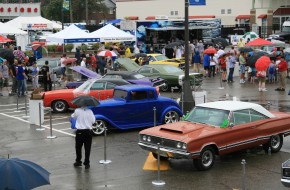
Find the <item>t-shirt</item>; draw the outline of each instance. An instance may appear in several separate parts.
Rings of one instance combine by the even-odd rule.
[[[207,54],[205,54],[204,57],[204,62],[203,60],[204,66],[210,66],[210,56]]]
[[[3,79],[4,78],[9,78],[9,69],[7,65],[1,65],[0,68],[0,72],[2,72]]]
[[[19,80],[24,80],[24,74],[23,76],[24,71],[23,67],[18,65],[16,68],[16,79]]]
[[[73,114],[71,116],[76,119],[76,128],[79,129],[92,129],[92,126],[95,122],[95,117],[92,111],[93,110],[91,110],[87,108],[77,108]]]

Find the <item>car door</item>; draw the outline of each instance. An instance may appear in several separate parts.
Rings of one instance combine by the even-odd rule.
[[[113,89],[106,89],[106,83],[108,82],[100,82],[97,81],[91,86],[90,90],[89,95],[95,97],[99,100],[104,100],[110,98],[112,98],[113,93]]]
[[[153,76],[152,75],[152,68],[144,66],[137,71],[137,72],[147,77]]]
[[[250,111],[249,109],[246,109],[242,110],[238,110],[231,113],[230,121],[229,122],[231,126],[227,127],[223,136],[223,151],[226,152],[231,152],[235,151],[252,147],[256,145],[257,141],[257,130],[255,122],[251,122]]]

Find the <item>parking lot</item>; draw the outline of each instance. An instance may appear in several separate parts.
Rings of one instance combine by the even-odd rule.
[[[99,164],[99,161],[104,159],[104,136],[97,136],[93,138],[91,158],[91,168],[87,170],[73,167],[75,157],[74,146],[74,131],[70,128],[69,117],[72,111],[62,114],[52,113],[52,135],[57,137],[53,139],[46,138],[50,135],[50,114],[45,108],[44,123],[40,126],[46,130],[40,131],[38,125],[30,124],[26,116],[25,105],[25,98],[19,98],[17,111],[17,97],[4,96],[0,98],[0,119],[1,123],[0,156],[5,157],[7,156],[30,160],[42,166],[50,172],[51,185],[36,188],[40,189],[153,189],[243,189],[243,172],[241,163],[242,159],[246,159],[246,166],[245,185],[247,189],[285,189],[280,182],[281,163],[289,158],[290,146],[290,137],[285,138],[282,150],[278,153],[269,155],[260,148],[238,152],[233,154],[218,157],[216,163],[212,169],[208,171],[200,172],[195,169],[191,160],[169,160],[161,163],[161,179],[165,181],[166,185],[162,187],[152,186],[152,181],[157,179],[157,162],[145,151],[138,146],[138,130],[121,131],[117,130],[109,130],[107,137],[107,159],[113,161],[107,165]],[[207,101],[231,99],[254,102],[265,106],[269,104],[271,109],[290,112],[290,101],[286,92],[275,92],[275,84],[267,86],[268,92],[263,93],[259,92],[254,84],[223,84],[224,90],[219,89],[220,85],[219,80],[207,79],[202,87],[208,94]],[[180,92],[170,92],[161,94],[175,99],[180,97]],[[29,115],[29,107],[27,107],[27,115]],[[27,106],[29,101],[27,97]]]

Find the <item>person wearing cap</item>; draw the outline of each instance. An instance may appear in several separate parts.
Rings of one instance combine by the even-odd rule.
[[[9,67],[7,66],[7,62],[8,63],[6,59],[4,59],[2,65],[0,67],[0,96],[3,96],[2,90],[4,89],[2,88],[6,88],[6,89],[9,95],[8,81],[9,79]]]

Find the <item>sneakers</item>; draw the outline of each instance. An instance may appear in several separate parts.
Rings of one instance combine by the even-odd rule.
[[[262,88],[257,89],[261,92],[262,90]]]
[[[261,89],[261,91],[265,91],[264,92],[268,90],[266,88],[262,88],[264,89]]]
[[[241,79],[240,80],[240,84],[242,84],[246,82],[245,80]]]
[[[88,163],[86,166],[85,164],[85,169],[89,169],[90,167],[90,165]]]

